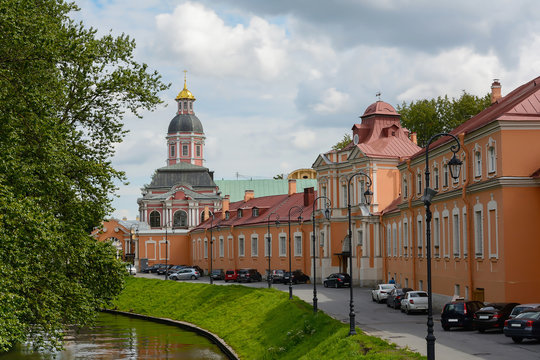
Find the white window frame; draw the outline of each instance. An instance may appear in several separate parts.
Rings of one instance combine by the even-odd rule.
[[[204,258],[207,259],[208,257],[208,240],[209,239],[205,238],[203,244],[203,248]]]
[[[303,243],[302,234],[301,232],[297,232],[293,234],[294,238],[294,255],[298,257],[301,257],[303,253]]]
[[[265,257],[269,256],[268,252],[269,244],[270,246],[270,256],[272,256],[272,245],[271,247],[272,241],[272,234],[270,234],[266,233],[264,237],[265,241],[264,242],[264,251]]]
[[[189,156],[189,145],[187,144],[182,144],[182,156]]]
[[[287,235],[284,233],[280,233],[279,236],[279,256],[282,257],[286,257],[287,255]]]
[[[468,230],[468,225],[467,210],[466,206],[463,206],[462,211],[462,229],[463,249],[463,257],[466,258],[468,257],[468,246],[467,242]]]
[[[406,199],[407,199],[408,195],[408,183],[407,178],[404,174],[403,179],[403,198]]]
[[[258,257],[258,235],[256,234],[252,234],[250,238],[251,240],[251,256],[254,257]]]
[[[245,257],[245,235],[244,237],[243,235],[238,237],[238,251],[239,257]]]
[[[442,237],[442,241],[444,246],[443,250],[445,259],[450,257],[450,223],[449,212],[446,208],[442,213],[443,220],[442,223],[442,232],[441,230]]]
[[[477,143],[474,148],[473,154],[474,164],[474,176],[476,179],[482,177],[482,155],[481,148]]]
[[[417,239],[418,257],[423,257],[423,232],[424,234],[423,226],[423,222],[422,215],[418,215],[416,220],[417,228]]]
[[[433,246],[433,252],[432,256],[435,258],[440,258],[441,251],[440,244],[440,233],[441,235],[440,226],[441,226],[439,212],[435,212],[434,214],[433,212],[432,230]]]
[[[409,247],[409,232],[408,234],[409,228],[408,220],[409,219],[405,218],[403,220],[403,243],[404,253],[404,257],[408,257]]]
[[[391,249],[391,240],[392,242],[391,233],[392,235],[391,225],[389,224],[387,225],[386,234],[386,243],[387,253],[387,257],[391,257],[392,256]]]
[[[417,182],[416,180],[417,186],[417,195],[421,195],[422,193],[422,174],[419,169],[417,176]]]
[[[398,249],[397,232],[397,228],[396,223],[393,223],[392,226],[392,243],[393,247],[392,252],[393,256],[396,257],[398,256]]]
[[[487,166],[487,171],[488,175],[492,176],[496,173],[497,165],[496,141],[490,137],[486,146]]]
[[[453,251],[453,255],[455,258],[459,258],[461,253],[460,244],[461,246],[460,239],[460,228],[461,230],[460,221],[460,217],[459,210],[456,206],[452,212],[452,231]]]
[[[481,203],[477,203],[474,207],[474,228],[475,250],[475,258],[484,258],[484,234],[483,223],[484,221],[483,206]]]
[[[492,195],[492,199],[488,202],[487,207],[487,214],[488,214],[487,218],[488,222],[487,226],[488,230],[488,241],[489,257],[492,258],[498,259],[499,255],[498,232],[498,211],[497,202],[494,200]],[[495,230],[495,234],[491,233],[492,224],[491,223],[492,219],[491,214],[492,210],[494,212],[495,220],[495,224],[494,228]],[[495,249],[492,249],[492,241],[493,237],[495,241]]]
[[[219,256],[223,258],[224,256],[224,238],[225,237],[221,236],[219,238]]]

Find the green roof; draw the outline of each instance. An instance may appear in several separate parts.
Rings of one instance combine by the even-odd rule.
[[[221,196],[229,195],[231,202],[239,201],[244,199],[245,190],[253,190],[256,198],[261,197],[275,195],[288,194],[288,179],[281,179],[277,180],[271,179],[258,179],[256,180],[213,180],[216,184],[221,192]],[[308,188],[312,187],[317,188],[317,179],[297,179],[296,182],[297,193],[303,192],[304,188]]]

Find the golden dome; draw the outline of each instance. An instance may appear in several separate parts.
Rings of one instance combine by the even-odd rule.
[[[183,90],[179,93],[175,99],[176,100],[182,100],[187,99],[192,100],[196,100],[192,93],[187,89],[187,84],[186,75],[185,73],[184,86]]]

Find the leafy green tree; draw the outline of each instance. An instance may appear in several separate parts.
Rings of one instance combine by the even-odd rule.
[[[332,146],[332,149],[335,150],[340,150],[344,148],[351,143],[352,139],[351,140],[351,136],[349,133],[345,133],[343,137],[339,142]]]
[[[63,0],[0,0],[0,291],[0,351],[5,351],[18,342],[30,339],[37,345],[60,346],[64,324],[84,325],[93,319],[95,310],[108,304],[122,289],[126,269],[115,257],[115,252],[110,244],[98,242],[88,234],[112,210],[110,196],[115,189],[115,181],[125,181],[125,175],[110,166],[115,143],[121,142],[126,132],[123,128],[123,116],[128,111],[140,116],[142,110],[153,110],[160,100],[156,93],[167,88],[156,72],[150,72],[145,64],[139,64],[133,58],[135,42],[125,35],[96,37],[96,30],[70,20],[69,13],[77,10],[76,6]]]
[[[458,99],[452,98],[451,100],[446,96],[442,97],[440,96],[435,99],[422,99],[408,104],[404,102],[397,109],[401,116],[401,121],[402,125],[418,135],[418,145],[425,145],[430,137],[440,132],[448,132],[491,105],[489,93],[481,98],[463,91],[462,95]]]

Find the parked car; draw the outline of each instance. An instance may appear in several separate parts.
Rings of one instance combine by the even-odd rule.
[[[530,308],[523,311],[515,317],[505,321],[503,331],[504,335],[511,338],[516,343],[521,343],[525,339],[535,339],[540,340],[540,308]]]
[[[237,280],[238,274],[238,270],[236,269],[232,270],[226,270],[225,275],[225,282],[234,281],[236,282]]]
[[[332,287],[336,288],[341,287],[350,287],[351,285],[351,278],[349,274],[345,273],[333,273],[328,276],[323,282],[324,287]]]
[[[213,269],[211,272],[210,277],[215,280],[225,280],[225,271],[224,273],[223,269]]]
[[[135,266],[132,264],[126,264],[126,270],[127,270],[129,275],[136,275],[137,273]]]
[[[401,302],[401,310],[407,314],[414,312],[427,312],[428,308],[428,296],[427,292],[423,291],[408,291],[404,296]]]
[[[191,268],[184,268],[179,270],[177,270],[179,271],[170,275],[169,274],[169,279],[174,280],[189,280],[187,279],[195,280],[199,278],[200,277],[200,273],[195,269]]]
[[[272,270],[270,274],[270,276],[272,283],[283,283],[284,281],[285,270]]]
[[[141,272],[146,273],[156,273],[158,268],[165,264],[154,264],[154,265],[147,267],[141,270]]]
[[[294,284],[302,283],[306,283],[310,281],[310,277],[302,272],[301,270],[296,270],[292,272],[292,280],[290,280],[291,275],[288,271],[284,273],[283,281],[285,284],[289,284],[287,283],[291,282]]]
[[[171,274],[179,271],[179,270],[184,268],[188,268],[188,266],[182,265],[173,265],[175,266],[171,266],[167,271],[167,274]]]
[[[238,271],[238,275],[237,280],[239,282],[244,282],[261,281],[262,279],[262,275],[255,269],[242,269]]]
[[[159,275],[165,275],[165,274],[169,268],[170,269],[173,265],[174,266],[173,264],[166,264],[168,265],[163,265],[157,269],[156,273]]]
[[[536,307],[540,308],[540,303],[530,303],[528,304],[523,304],[515,306],[509,316],[509,319],[515,318],[518,315],[524,311],[529,309],[538,308]]]
[[[453,301],[445,304],[441,313],[441,326],[446,331],[453,327],[459,327],[467,329],[473,329],[473,320],[475,312],[486,306],[481,301],[461,301]]]
[[[194,265],[189,267],[192,268],[198,271],[201,277],[205,276],[204,275],[204,272],[202,268],[201,269],[198,265]]]
[[[371,294],[372,296],[372,300],[377,302],[379,303],[386,299],[388,295],[389,292],[396,287],[395,284],[378,284],[376,288],[372,290]]]
[[[515,306],[520,305],[517,303],[491,303],[477,311],[474,316],[473,321],[474,326],[478,331],[482,333],[489,329],[495,329],[502,330],[504,326],[505,320],[507,320],[511,312]]]
[[[401,305],[401,301],[406,293],[414,290],[411,288],[393,288],[388,295],[386,301],[386,303],[388,307],[392,307],[394,309],[400,309]]]

